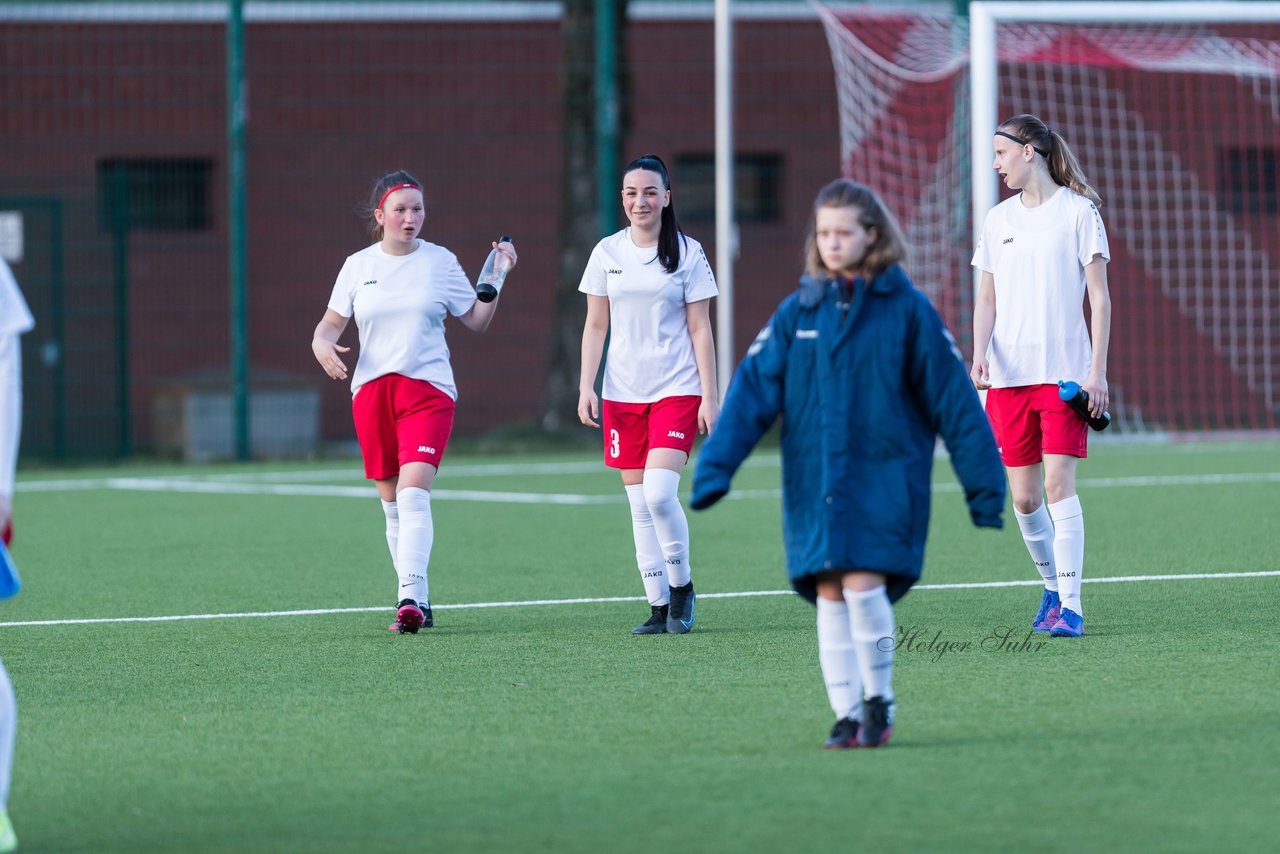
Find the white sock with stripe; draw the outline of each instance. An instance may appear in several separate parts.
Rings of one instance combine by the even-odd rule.
[[[1037,509],[1029,514],[1022,514],[1015,509],[1015,516],[1027,549],[1044,581],[1046,589],[1054,591],[1059,590],[1054,554],[1055,527],[1045,504],[1041,503]]]
[[[655,531],[662,550],[671,587],[684,587],[691,579],[691,568],[689,564],[689,531],[687,519],[677,494],[681,474],[667,469],[645,469],[643,484],[644,496],[654,523]]]
[[[1082,616],[1081,591],[1085,536],[1082,508],[1078,496],[1074,495],[1048,506],[1056,531],[1054,542],[1054,554],[1062,606]]]
[[[669,597],[668,584],[662,550],[656,535],[653,518],[646,502],[643,484],[625,485],[627,497],[630,507],[637,566],[642,578],[647,600],[652,607],[668,604]]]
[[[854,651],[848,606],[844,599],[832,601],[819,596],[817,600],[817,631],[819,659],[830,705],[837,719],[850,718],[861,720],[862,687],[857,658]]]
[[[423,603],[429,602],[428,567],[434,535],[430,492],[422,488],[410,487],[399,491],[397,497],[399,524],[396,565],[399,583],[397,601],[408,599]]]
[[[844,598],[848,605],[851,634],[866,697],[893,698],[892,675],[894,656],[894,631],[893,612],[884,584],[866,592],[843,589]]]

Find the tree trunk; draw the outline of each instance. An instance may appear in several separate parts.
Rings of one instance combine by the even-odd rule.
[[[576,413],[581,356],[581,340],[586,310],[585,296],[576,290],[591,252],[600,237],[596,178],[598,153],[595,131],[595,0],[565,0],[563,24],[563,139],[564,177],[557,282],[551,333],[552,346],[541,420],[542,429],[550,432],[577,423]],[[618,103],[625,104],[625,64],[622,51],[625,37],[627,0],[603,0],[615,4]],[[627,111],[619,109],[620,138]]]

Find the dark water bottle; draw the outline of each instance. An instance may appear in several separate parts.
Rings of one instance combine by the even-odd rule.
[[[1085,419],[1091,428],[1098,432],[1104,430],[1111,424],[1111,414],[1105,410],[1099,417],[1092,416],[1089,410],[1088,395],[1075,381],[1059,381],[1059,397]]]
[[[485,303],[491,302],[497,298],[507,275],[511,268],[511,258],[496,247],[491,251],[484,264],[477,281],[476,290],[478,300]],[[499,238],[499,244],[506,243],[511,244],[511,237],[504,235]]]

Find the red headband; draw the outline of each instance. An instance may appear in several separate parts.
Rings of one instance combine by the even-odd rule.
[[[380,210],[390,194],[401,189],[416,189],[420,191],[423,189],[419,186],[411,183],[403,183],[398,185],[393,186],[387,190],[381,198],[376,209]]]

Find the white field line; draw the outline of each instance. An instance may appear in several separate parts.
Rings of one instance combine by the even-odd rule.
[[[242,495],[264,495],[370,499],[378,497],[373,485],[353,486],[253,483],[157,478],[108,478],[97,480],[42,481],[27,484],[31,491],[75,491],[95,489],[154,492]],[[432,490],[433,500],[451,500],[502,503],[583,505],[626,502],[625,495],[600,495],[437,489]]]
[[[344,468],[322,469],[308,469],[293,471],[252,471],[191,476],[169,476],[161,475],[131,478],[106,478],[35,481],[19,482],[18,489],[37,491],[110,487],[98,486],[113,480],[169,480],[177,482],[288,483],[311,481],[334,481],[363,480],[363,473],[358,464]],[[436,480],[446,483],[455,478],[498,477],[532,475],[550,475],[604,474],[609,471],[600,460],[584,461],[484,463],[446,465]],[[756,454],[745,460],[741,468],[777,468],[780,464],[780,455],[776,454]],[[65,483],[76,484],[93,484],[93,486],[60,486]]]
[[[179,615],[0,622],[0,628],[39,626],[83,625],[117,623],[141,623],[250,618],[284,617],[382,612],[391,612],[391,607],[386,605],[366,607]],[[647,601],[641,596],[625,596],[445,604],[433,604],[433,610],[476,609],[634,602]],[[1280,570],[1265,571],[1153,575],[1089,578],[1082,579],[1082,583],[1106,583],[1271,578],[1280,577]],[[1043,584],[1041,579],[1027,580],[915,585],[911,590],[960,590],[1034,586]],[[794,595],[792,590],[763,590],[698,594],[699,599],[722,599]]]
[[[130,477],[126,478],[74,479],[18,482],[15,490],[22,492],[78,491],[102,489],[128,491],[241,495],[264,495],[370,499],[376,495],[373,485],[351,486],[256,482],[159,477]],[[1208,486],[1253,483],[1280,483],[1280,472],[1236,473],[1083,478],[1077,484],[1084,489],[1183,486]],[[562,505],[596,505],[625,503],[625,496],[619,493],[599,494],[516,492],[492,490],[463,490],[438,487],[432,491],[433,500],[502,503]],[[734,500],[775,499],[781,496],[780,488],[732,490],[726,497]],[[955,493],[962,490],[956,482],[933,483],[933,491],[940,493]]]

